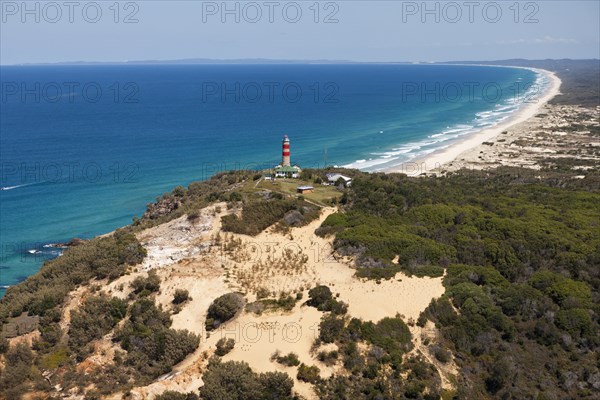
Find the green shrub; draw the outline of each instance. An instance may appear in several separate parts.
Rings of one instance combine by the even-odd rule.
[[[331,291],[328,286],[320,285],[314,288],[310,289],[308,294],[310,299],[307,302],[308,305],[317,308],[321,307],[327,302],[333,298]]]
[[[338,317],[333,314],[331,314],[322,317],[319,327],[319,338],[325,343],[332,343],[338,338],[342,331],[344,327],[345,323],[344,319]]]
[[[198,211],[192,211],[187,214],[187,220],[190,221],[195,221],[199,219],[200,217],[200,212]]]
[[[272,372],[257,374],[252,371],[247,363],[230,361],[223,363],[216,359],[211,359],[207,369],[203,376],[204,385],[200,389],[200,395],[203,400],[261,400],[266,399],[289,400],[295,399],[292,393],[293,382],[290,377],[286,374],[278,372]]]
[[[256,295],[259,300],[267,297],[270,295],[270,291],[266,288],[262,287],[257,290]]]
[[[412,349],[411,335],[408,326],[398,317],[392,318],[386,317],[379,321],[375,324],[369,321],[362,323],[360,327],[360,334],[363,339],[381,348],[389,354],[394,365],[398,367],[401,362],[402,355]]]
[[[306,382],[315,384],[321,380],[320,375],[320,369],[315,366],[308,366],[302,362],[298,368],[297,379]]]
[[[200,398],[196,394],[191,392],[186,394],[187,393],[183,393],[172,391],[166,391],[161,394],[156,396],[154,399],[157,400],[197,400]]]
[[[287,295],[282,294],[277,300],[273,299],[265,299],[258,301],[262,306],[262,310],[276,310],[291,311],[295,307],[297,300],[293,296]]]
[[[331,351],[320,351],[318,354],[318,360],[322,362],[327,365],[331,365],[335,364],[339,356],[339,352],[337,350],[333,350]]]
[[[297,366],[300,364],[300,361],[297,354],[292,352],[288,353],[287,355],[283,356],[280,355],[279,351],[277,351],[271,356],[271,360],[273,360],[283,365],[290,366],[288,367]]]
[[[67,347],[60,347],[50,353],[43,355],[40,360],[40,365],[43,369],[48,370],[52,370],[64,365],[69,361],[69,353]]]
[[[177,289],[174,294],[172,302],[174,304],[182,304],[192,299],[189,295],[189,291],[185,289]]]
[[[5,365],[0,376],[0,392],[8,399],[19,399],[25,393],[31,390],[31,381],[36,382],[43,381],[43,379],[37,370],[33,367],[34,355],[30,349],[26,344],[21,343],[7,351]]]
[[[144,292],[147,295],[151,293],[158,292],[160,289],[160,279],[155,271],[153,270],[148,273],[147,277],[138,276],[132,281],[131,286],[134,293],[144,296]]]
[[[439,361],[443,363],[448,363],[452,359],[450,351],[438,345],[437,345],[433,347],[433,351],[435,358]]]
[[[115,332],[114,339],[127,352],[125,363],[134,367],[136,374],[136,381],[140,383],[147,383],[159,376],[170,371],[173,366],[181,361],[189,354],[195,351],[199,343],[199,337],[185,330],[176,330],[170,329],[171,321],[169,314],[156,307],[153,301],[147,297],[132,303],[129,310],[129,319],[123,326]]]
[[[0,336],[0,354],[3,354],[7,352],[9,348],[9,343],[7,339],[3,336]]]
[[[570,306],[573,307],[589,308],[592,303],[592,296],[590,287],[586,283],[565,278],[564,279],[554,283],[546,291],[549,296],[560,305],[564,305],[571,299]]]
[[[592,333],[593,329],[593,325],[589,310],[578,308],[574,308],[570,309],[557,311],[556,320],[556,325],[560,328],[568,332],[569,334],[578,336]]]
[[[219,297],[212,302],[208,309],[206,325],[206,330],[212,330],[218,328],[223,323],[234,317],[244,306],[244,299],[239,293],[229,293]]]
[[[235,344],[235,340],[231,338],[222,338],[217,341],[215,354],[219,356],[223,356],[227,354],[234,348]]]
[[[114,297],[110,298],[103,295],[102,296],[88,297],[80,308],[71,312],[71,321],[68,333],[69,338],[68,343],[70,348],[81,356],[85,355],[84,347],[92,341],[100,338],[110,332],[116,325],[120,321],[125,317],[127,309],[127,303],[120,299]]]

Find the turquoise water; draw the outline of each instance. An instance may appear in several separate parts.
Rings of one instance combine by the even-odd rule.
[[[269,168],[280,161],[282,134],[290,135],[293,162],[305,167],[344,165],[369,170],[377,170],[404,163],[509,117],[534,90],[527,87],[541,78],[533,71],[513,68],[470,66],[364,64],[356,65],[164,65],[34,66],[0,67],[2,86],[0,121],[0,186],[6,189],[0,192],[0,287],[13,285],[36,272],[44,259],[57,256],[59,250],[43,246],[77,237],[89,238],[129,223],[134,215],[142,215],[146,204],[175,186],[206,178],[220,170]]]

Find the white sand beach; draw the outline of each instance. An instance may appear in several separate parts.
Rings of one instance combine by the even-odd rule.
[[[543,69],[526,68],[543,74],[550,82],[543,93],[528,102],[523,104],[523,107],[508,119],[492,127],[467,136],[462,140],[443,149],[433,152],[422,157],[385,170],[387,173],[397,172],[406,174],[410,176],[415,176],[435,170],[437,170],[456,159],[462,154],[497,136],[508,129],[520,124],[535,116],[550,100],[560,93],[561,81],[555,73]]]

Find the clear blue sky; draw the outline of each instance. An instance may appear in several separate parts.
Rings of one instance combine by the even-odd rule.
[[[1,0],[2,18],[0,28],[0,64],[73,61],[102,61],[157,60],[194,58],[232,59],[249,58],[294,59],[328,59],[366,61],[420,61],[487,60],[514,58],[600,58],[600,1],[520,1],[516,8],[513,1],[487,1],[427,2],[428,14],[420,1],[321,1],[316,13],[315,0],[290,2],[284,1],[227,2],[227,8],[239,10],[227,15],[220,2],[147,0],[119,3],[119,13],[114,6],[115,0],[74,1],[72,6],[63,5],[66,0],[26,2],[28,10],[23,9],[22,0],[10,1]]]

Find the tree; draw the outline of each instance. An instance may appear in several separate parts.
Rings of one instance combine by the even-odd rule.
[[[34,355],[29,347],[25,343],[21,343],[7,351],[6,356],[6,366],[1,370],[0,381],[0,392],[8,399],[18,399],[28,388],[32,379],[35,379],[35,371],[33,367]]]
[[[265,373],[258,375],[252,371],[247,363],[230,361],[224,363],[215,358],[210,360],[207,371],[203,375],[204,386],[200,387],[200,395],[203,400],[290,400],[294,399],[292,392],[293,382],[286,373],[274,372]]]
[[[217,341],[216,346],[216,350],[215,354],[219,356],[223,356],[227,354],[234,348],[235,344],[235,340],[231,338],[222,338]]]
[[[315,366],[308,366],[302,362],[298,368],[297,378],[302,381],[310,383],[316,383],[320,381],[320,369]]]
[[[191,393],[183,393],[172,391],[166,391],[161,394],[155,397],[154,399],[157,400],[197,400],[199,399],[198,395],[195,394],[190,392]]]
[[[148,294],[160,291],[160,279],[155,271],[153,270],[148,273],[147,277],[137,276],[131,284],[134,293],[139,294]]]
[[[344,327],[345,322],[344,319],[336,317],[334,314],[330,314],[323,317],[320,324],[319,329],[319,337],[323,342],[328,343],[332,343],[338,338]]]
[[[177,289],[174,294],[174,296],[172,302],[174,304],[179,304],[184,303],[189,300],[191,299],[189,295],[189,291],[185,289]]]
[[[307,303],[308,305],[313,307],[318,308],[324,304],[329,300],[332,299],[332,295],[331,291],[328,286],[320,285],[309,290],[309,299]]]
[[[244,299],[239,293],[229,293],[219,297],[212,302],[208,309],[206,324],[206,329],[211,330],[216,328],[221,324],[233,318],[244,306]]]

